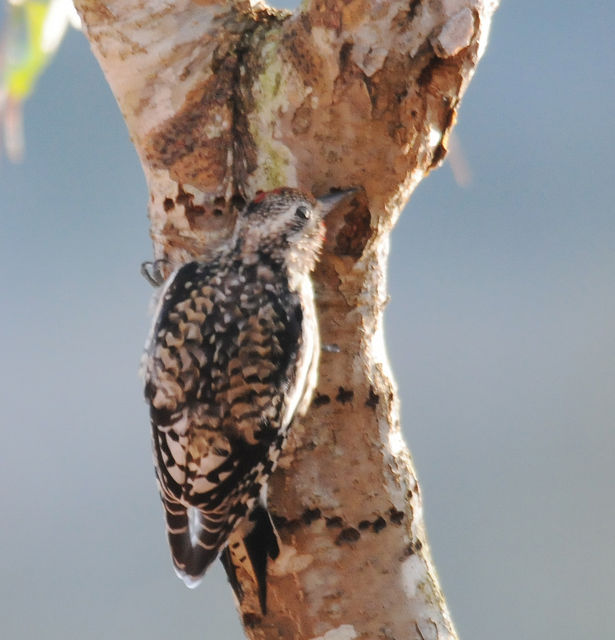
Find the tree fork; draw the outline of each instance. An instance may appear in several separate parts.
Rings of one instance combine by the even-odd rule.
[[[119,104],[143,166],[150,194],[149,211],[155,258],[167,260],[163,268],[207,255],[231,234],[236,211],[259,190],[291,185],[321,196],[332,188],[360,187],[355,198],[329,220],[325,252],[314,276],[323,345],[318,387],[306,418],[295,422],[289,444],[271,483],[269,502],[282,542],[280,557],[269,565],[269,612],[263,619],[251,578],[239,567],[238,574],[245,594],[240,607],[246,633],[252,639],[398,639],[456,638],[429,552],[422,514],[422,501],[411,459],[400,432],[397,393],[384,350],[382,315],[386,300],[386,265],[390,231],[409,196],[422,177],[443,161],[459,103],[486,45],[490,22],[498,0],[306,0],[294,14],[243,1],[76,0],[88,39]]]

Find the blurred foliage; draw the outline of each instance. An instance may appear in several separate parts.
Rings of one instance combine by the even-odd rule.
[[[24,144],[22,110],[24,101],[32,94],[37,81],[57,50],[70,24],[79,29],[80,23],[71,0],[50,0],[46,2],[39,0],[6,0],[4,10],[4,17],[0,42],[0,119],[2,126],[2,142],[8,158],[16,163],[23,158]]]

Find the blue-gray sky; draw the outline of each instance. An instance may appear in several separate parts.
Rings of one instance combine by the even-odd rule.
[[[590,2],[504,2],[495,18],[490,44],[462,105],[457,130],[475,178],[467,189],[457,187],[447,164],[420,184],[393,234],[390,274],[391,302],[386,314],[387,342],[402,398],[403,426],[422,481],[427,522],[436,563],[459,632],[466,640],[610,637],[615,568],[613,489],[615,485],[615,238],[614,197],[615,7],[610,0]],[[148,421],[136,370],[148,324],[149,287],[139,274],[139,263],[150,256],[144,178],[117,108],[82,35],[72,33],[25,109],[27,153],[24,165],[0,164],[1,373],[2,443],[0,450],[0,627],[2,638],[162,639],[179,630],[188,637],[243,638],[222,571],[216,566],[198,589],[189,592],[172,572],[152,473]]]

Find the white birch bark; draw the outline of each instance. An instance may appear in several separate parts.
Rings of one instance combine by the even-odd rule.
[[[143,165],[150,193],[149,209],[155,256],[177,263],[205,255],[231,233],[236,210],[257,191],[288,185],[321,195],[333,188],[361,187],[351,204],[329,221],[325,252],[315,275],[322,343],[338,346],[322,354],[317,391],[307,417],[294,425],[290,445],[273,479],[269,500],[283,543],[281,556],[269,566],[269,614],[262,618],[249,575],[239,575],[247,594],[239,607],[248,637],[256,639],[350,640],[354,638],[415,639],[457,638],[431,560],[424,526],[419,485],[400,431],[397,394],[385,351],[381,316],[387,299],[385,276],[389,233],[416,184],[444,158],[461,97],[484,50],[496,0],[306,0],[294,14],[243,1],[177,0],[76,0],[87,36],[118,102]]]

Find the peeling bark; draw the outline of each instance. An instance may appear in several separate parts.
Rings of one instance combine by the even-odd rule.
[[[384,349],[382,314],[387,297],[385,276],[389,233],[416,183],[443,160],[461,97],[484,49],[496,0],[306,0],[295,14],[241,1],[76,0],[87,35],[121,109],[144,168],[150,194],[149,209],[155,256],[171,265],[206,255],[232,233],[236,210],[257,192],[288,184],[321,196],[333,187],[361,187],[358,195],[329,221],[325,252],[314,276],[323,345],[336,345],[322,353],[318,388],[306,418],[294,424],[290,443],[271,484],[270,504],[283,544],[281,555],[270,567],[268,616],[262,618],[250,577],[238,571],[246,594],[240,608],[247,636],[255,639],[456,638],[431,558],[422,518],[422,500],[410,456],[400,432],[397,394]]]

